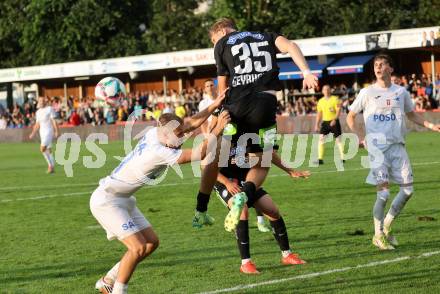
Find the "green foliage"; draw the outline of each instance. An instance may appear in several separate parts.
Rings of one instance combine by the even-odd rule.
[[[143,36],[143,40],[149,53],[173,51],[206,47],[206,40],[208,40],[204,28],[207,24],[203,16],[198,16],[194,14],[194,10],[198,7],[198,1],[194,0],[176,1],[178,0],[152,0],[153,16],[149,27]]]
[[[123,56],[199,48],[211,47],[207,33],[210,24],[220,17],[231,17],[235,19],[240,29],[273,31],[281,33],[292,39],[427,26],[440,25],[440,2],[436,0],[403,0],[399,1],[347,0],[307,0],[213,0],[208,11],[200,13],[195,12],[201,0],[66,0],[1,0],[0,5],[0,68]]]
[[[25,20],[23,11],[27,1],[23,0],[18,1],[10,0],[2,0],[0,3],[0,67],[14,67],[23,64],[20,59],[22,48],[19,42],[19,37],[21,33],[21,27]]]
[[[89,59],[113,56],[121,56],[137,54],[141,49],[139,25],[150,17],[148,1],[126,1],[82,0],[75,1],[69,0],[50,0],[40,1],[31,1],[26,8],[26,15],[29,20],[24,25],[20,42],[24,49],[22,57],[29,63],[40,64],[50,62],[63,62],[82,59]]]

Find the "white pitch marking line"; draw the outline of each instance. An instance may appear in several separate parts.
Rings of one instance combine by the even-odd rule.
[[[97,184],[97,182],[93,183],[86,183],[70,184],[50,185],[46,185],[42,186],[42,185],[29,186],[25,186],[7,187],[0,187],[0,191],[11,190],[22,190],[38,188],[49,188],[53,187],[54,188],[67,187],[86,186],[92,186]]]
[[[380,265],[395,263],[411,259],[418,258],[429,257],[440,254],[440,251],[435,251],[433,252],[427,252],[415,257],[405,256],[393,259],[380,261],[371,262],[366,264],[361,264],[354,266],[345,267],[337,269],[333,269],[325,271],[306,274],[301,275],[288,278],[270,280],[262,282],[251,284],[243,285],[239,285],[234,287],[198,293],[199,294],[211,294],[231,292],[248,289],[255,288],[255,287],[269,285],[281,283],[289,281],[307,279],[339,272],[345,272],[358,269],[372,267]]]
[[[13,191],[14,190],[23,190],[37,188],[58,188],[67,187],[88,186],[98,186],[99,182],[100,181],[98,181],[91,183],[75,184],[47,185],[41,186],[43,185],[33,186],[27,186],[7,187],[0,187],[0,191],[9,190]],[[170,183],[166,184],[156,185],[157,186],[170,186],[181,185],[181,183]],[[153,187],[155,186],[150,186],[146,185],[145,187]],[[184,184],[188,184],[190,183],[186,183]]]
[[[424,253],[418,256],[418,258],[429,257],[435,255],[440,254],[440,251],[433,251],[435,252],[430,252]]]
[[[81,195],[86,195],[86,194],[90,195],[94,192],[92,191],[84,191],[86,192],[81,192],[69,193],[61,194],[45,195],[26,198],[6,199],[0,200],[0,203],[19,201],[38,200],[51,198],[62,197],[72,196]],[[194,181],[192,182],[174,183],[170,183],[152,186],[145,186],[146,189],[150,188],[163,187],[181,185],[192,185],[199,182]]]
[[[97,182],[89,183],[68,184],[54,185],[46,185],[24,186],[16,186],[4,187],[0,187],[0,191],[17,190],[21,190],[37,188],[57,188],[64,187],[87,186],[93,186],[98,185],[98,180]],[[411,165],[416,166],[429,165],[440,164],[440,162],[421,162],[419,163],[414,163]],[[340,171],[334,170],[322,170],[320,171],[313,171],[312,176],[313,174],[328,173],[336,173]],[[355,171],[364,170],[368,168],[355,168],[353,169],[344,169],[344,171]],[[285,174],[271,174],[273,175],[269,175],[269,177],[274,177],[287,175]],[[175,185],[179,185],[182,183],[176,184],[178,183],[174,184],[168,184],[160,185],[158,186],[163,186],[167,185],[171,186]]]
[[[82,192],[78,193],[58,194],[53,195],[41,196],[27,198],[9,199],[0,200],[0,203],[7,202],[19,201],[32,200],[38,200],[42,199],[60,197],[70,196],[77,195],[90,194],[93,192]],[[170,186],[185,185],[190,185],[195,184],[200,182],[198,181],[194,181],[190,182],[169,183],[150,186],[146,185],[145,188],[157,188]],[[421,163],[414,163],[413,166],[424,165],[430,165],[439,164],[440,162],[423,162]],[[326,170],[324,171],[315,171],[311,174],[328,173],[335,173],[340,171],[334,170]],[[272,174],[267,177],[272,177],[287,176],[287,174],[283,173],[281,174]],[[366,169],[364,168],[357,168],[353,169],[349,169],[343,170],[348,172],[353,171],[358,171]],[[98,186],[97,182],[92,184],[72,184],[75,185],[83,185],[85,186],[94,185]],[[56,187],[65,187],[68,185],[62,185],[60,186],[53,186]],[[27,186],[30,187],[32,186]],[[33,186],[36,187],[38,186]]]
[[[19,201],[38,200],[50,198],[61,197],[74,196],[79,195],[90,194],[90,192],[86,191],[88,192],[80,192],[70,193],[60,194],[48,195],[38,196],[26,198],[8,199],[6,199],[0,200],[0,202],[4,203],[7,202]]]
[[[100,225],[89,225],[91,226],[87,226],[86,229],[92,230],[102,228]]]

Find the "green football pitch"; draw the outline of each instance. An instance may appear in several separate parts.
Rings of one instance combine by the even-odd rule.
[[[301,266],[281,266],[279,248],[270,234],[257,232],[253,211],[250,217],[251,254],[261,273],[257,276],[246,276],[239,273],[240,260],[234,235],[223,230],[223,219],[227,211],[213,194],[209,207],[210,214],[216,218],[214,226],[195,230],[191,225],[199,179],[193,177],[190,165],[182,168],[184,176],[181,180],[172,169],[160,185],[143,188],[136,193],[139,207],[153,225],[161,240],[161,245],[155,253],[139,265],[130,283],[129,293],[204,293],[208,292],[259,293],[314,293],[323,292],[352,293],[440,293],[440,182],[440,135],[432,133],[413,133],[408,136],[407,144],[415,176],[415,194],[395,223],[394,230],[401,245],[395,251],[381,252],[371,245],[372,229],[372,207],[376,197],[374,188],[363,183],[368,172],[360,166],[360,156],[365,154],[365,149],[345,164],[345,171],[338,173],[331,161],[333,144],[327,146],[326,164],[318,168],[311,168],[312,176],[306,180],[294,180],[284,175],[280,169],[273,168],[264,186],[279,206],[287,225],[291,246],[309,263]],[[107,154],[106,164],[100,169],[86,169],[81,160],[73,167],[74,177],[68,178],[59,165],[54,175],[45,175],[46,164],[38,149],[38,144],[0,144],[0,293],[94,293],[94,282],[116,263],[125,250],[118,241],[107,242],[104,232],[89,212],[89,198],[99,179],[109,174],[119,162],[112,157],[123,155],[122,141],[100,146]],[[80,156],[91,155],[83,145]],[[392,189],[393,196],[397,191],[395,185]]]

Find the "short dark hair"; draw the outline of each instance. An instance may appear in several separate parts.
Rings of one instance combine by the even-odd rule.
[[[384,53],[380,53],[376,54],[373,60],[373,64],[378,60],[384,60],[393,68],[394,68],[394,64],[392,59],[388,54]]]
[[[229,28],[236,30],[237,30],[237,27],[235,21],[231,18],[220,18],[210,27],[209,32],[210,35],[222,29]]]
[[[179,124],[183,124],[183,120],[179,117],[176,115],[172,113],[165,113],[160,116],[158,120],[159,124],[159,126],[164,126],[170,122],[174,120],[179,122]]]

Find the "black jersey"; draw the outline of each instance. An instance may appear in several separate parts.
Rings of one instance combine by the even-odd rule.
[[[276,59],[276,55],[279,51],[275,45],[275,40],[279,35],[274,33],[244,32],[235,31],[226,35],[217,42],[214,49],[214,54],[216,62],[218,76],[229,76],[229,85],[228,104],[252,93],[270,90],[281,90],[282,86],[278,78],[279,70]]]

